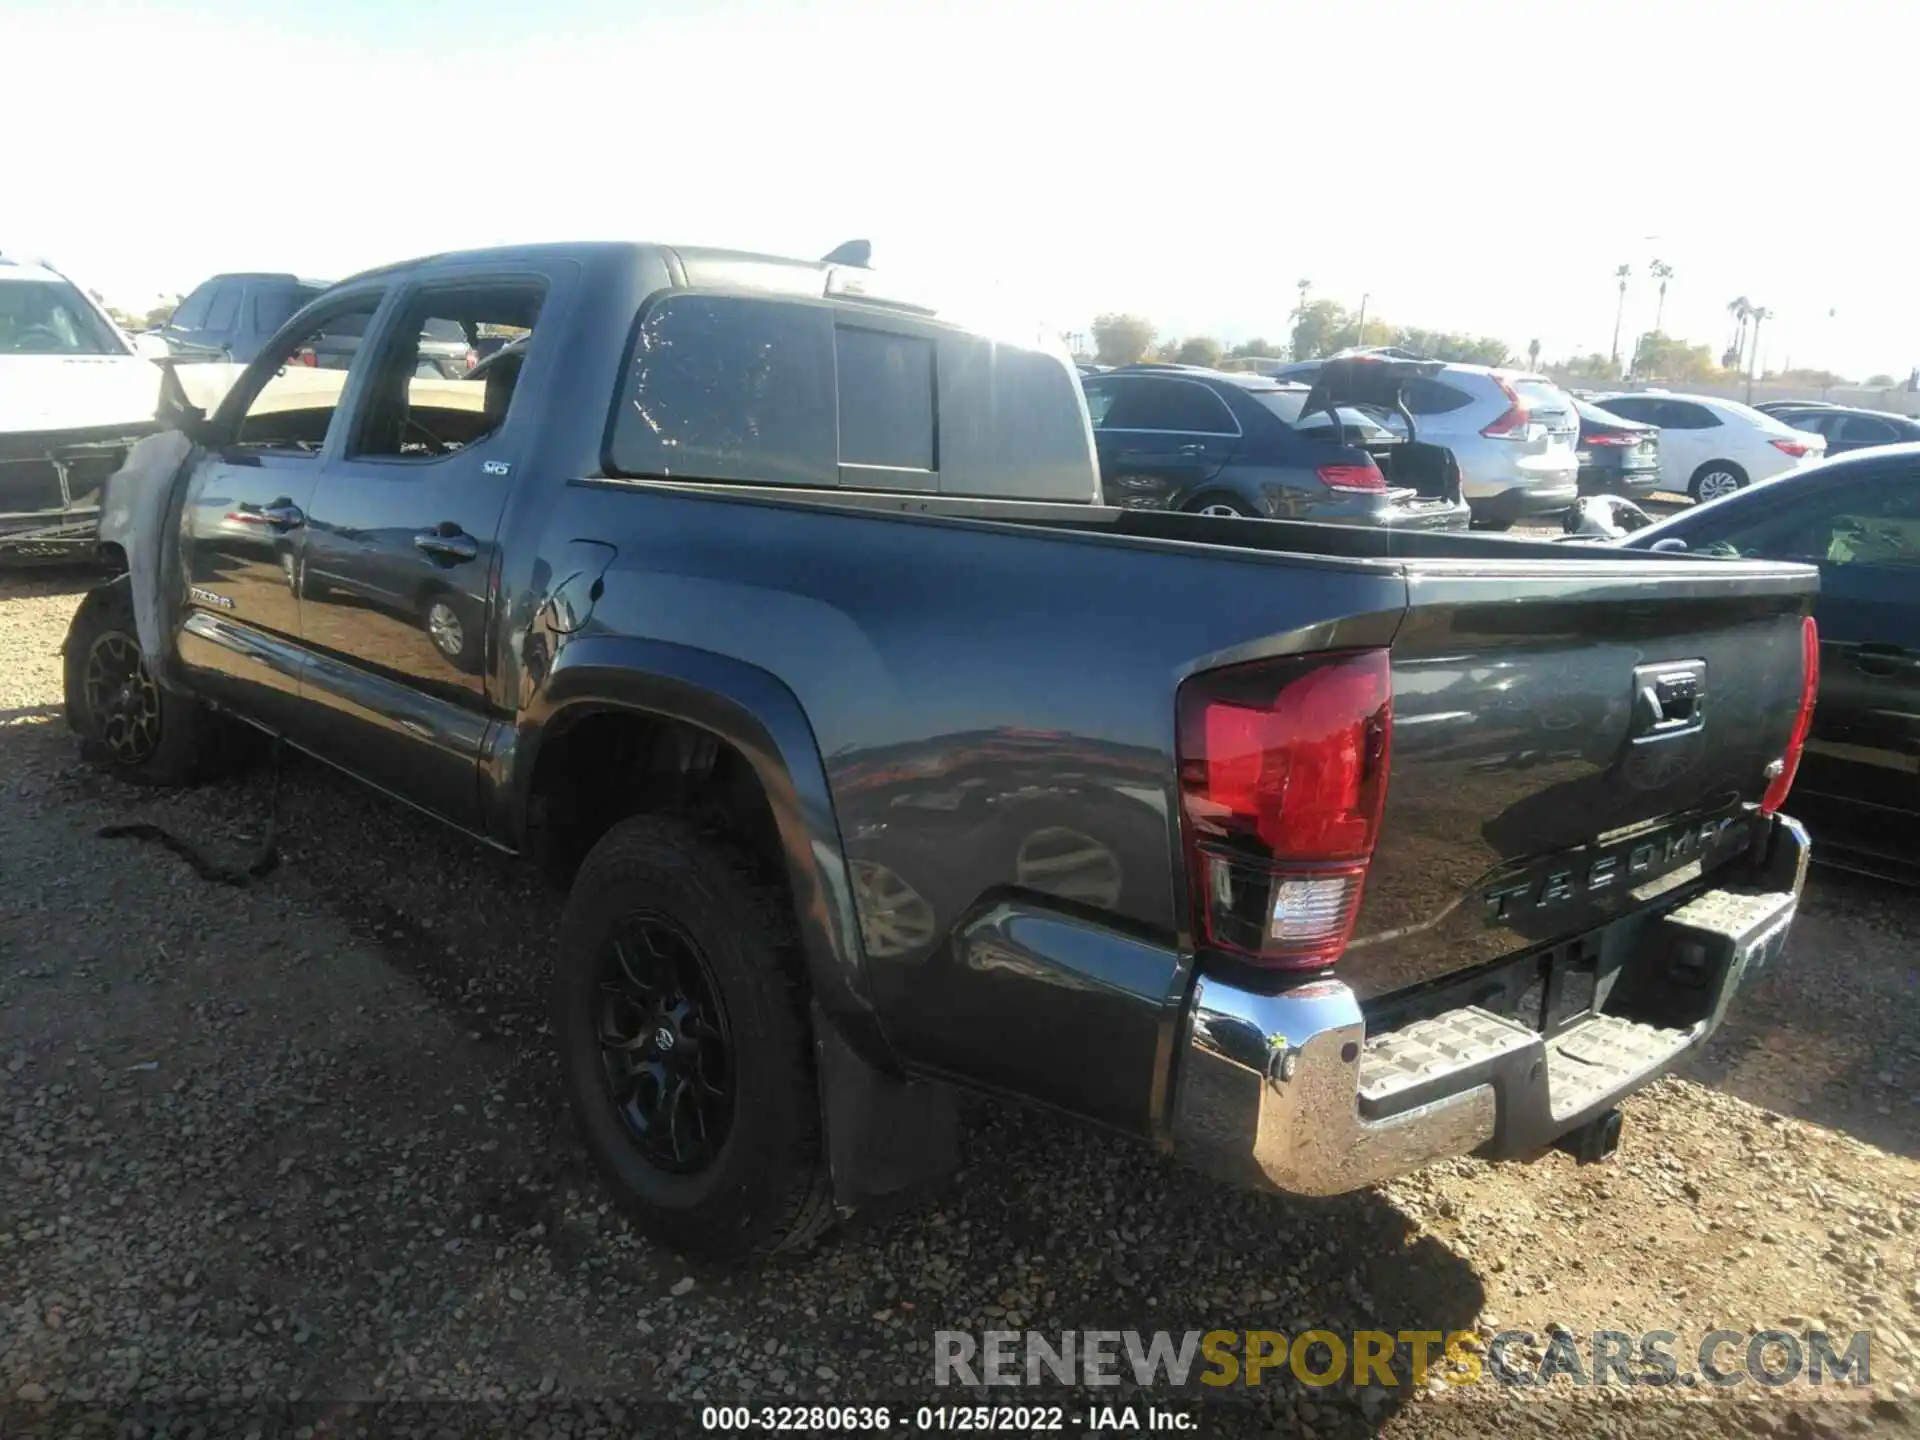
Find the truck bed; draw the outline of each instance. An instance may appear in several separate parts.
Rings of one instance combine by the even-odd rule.
[[[777,678],[799,701],[824,761],[874,1000],[898,1049],[916,1063],[1139,1129],[1153,1097],[1116,1090],[1107,1076],[1154,1073],[1167,1015],[1187,982],[1193,936],[1181,856],[1173,696],[1186,676],[1243,660],[1331,649],[1390,646],[1395,714],[1385,817],[1355,936],[1337,975],[1370,1002],[1575,937],[1646,902],[1644,884],[1489,908],[1488,892],[1530,887],[1653,835],[1663,858],[1639,880],[1684,885],[1738,852],[1732,833],[1703,855],[1664,853],[1674,827],[1737,814],[1760,797],[1765,765],[1785,747],[1799,687],[1800,625],[1816,580],[1806,567],[1722,562],[1490,538],[1041,505],[597,479],[572,482],[540,550],[602,535],[620,546],[588,628],[740,660]],[[1637,665],[1702,660],[1711,680],[1710,727],[1655,754],[1626,742]],[[1031,918],[1139,937],[1135,970],[1068,977],[1032,974],[1013,933]],[[1049,1036],[1100,1035],[1100,1054],[1059,1054]],[[1101,1017],[1064,1024],[1065,1009],[1089,1006]]]

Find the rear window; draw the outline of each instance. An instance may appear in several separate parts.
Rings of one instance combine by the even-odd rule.
[[[1088,501],[1095,497],[1095,468],[1076,374],[1063,360],[1040,349],[1000,343],[929,322],[862,313],[833,303],[682,292],[663,296],[649,307],[638,329],[608,448],[609,468],[633,476],[941,492],[946,494]]]
[[[836,325],[835,342],[839,396],[839,456],[841,465],[931,471],[936,468],[934,446],[934,344],[930,339]]]
[[[431,341],[456,344],[467,344],[465,330],[458,322],[444,319],[429,319],[422,333],[422,338]]]
[[[310,296],[310,292],[291,286],[277,286],[256,290],[253,302],[253,328],[255,332],[270,334],[279,329]]]
[[[1300,418],[1308,392],[1303,390],[1291,391],[1287,390],[1259,391],[1249,390],[1249,394],[1265,408],[1291,426]]]
[[[1518,397],[1527,404],[1529,410],[1566,412],[1569,408],[1569,395],[1548,381],[1523,379],[1509,382]]]

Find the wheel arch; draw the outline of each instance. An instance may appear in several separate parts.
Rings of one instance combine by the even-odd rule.
[[[770,835],[792,902],[810,989],[820,1011],[864,1058],[890,1069],[894,1064],[870,1002],[848,868],[819,745],[798,698],[773,674],[741,661],[668,642],[586,635],[566,642],[539,691],[511,729],[511,743],[493,756],[489,766],[497,825],[523,850],[540,848],[541,806],[556,773],[555,754],[585,724],[666,727],[709,737],[744,765],[766,807]]]

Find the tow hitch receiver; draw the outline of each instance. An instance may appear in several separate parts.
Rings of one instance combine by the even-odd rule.
[[[1622,1113],[1616,1108],[1610,1109],[1568,1133],[1557,1142],[1558,1146],[1572,1154],[1580,1165],[1597,1163],[1610,1157],[1619,1147],[1622,1124]]]

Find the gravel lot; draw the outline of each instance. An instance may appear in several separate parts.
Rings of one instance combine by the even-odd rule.
[[[1234,1194],[1114,1139],[983,1103],[970,1108],[963,1174],[926,1204],[847,1225],[815,1253],[759,1276],[698,1275],[628,1230],[586,1169],[563,1111],[543,1019],[544,968],[559,901],[519,868],[312,764],[286,767],[283,868],[246,891],[206,884],[161,848],[95,837],[98,825],[144,817],[239,856],[266,814],[264,775],[182,795],[142,794],[80,767],[60,715],[59,645],[86,576],[0,577],[0,1400],[0,1433],[92,1405],[186,1406],[217,1430],[264,1402],[487,1401],[496,1409],[360,1411],[404,1419],[514,1415],[554,1433],[645,1433],[643,1401],[933,1399],[931,1337],[936,1328],[1400,1329],[1675,1330],[1687,1344],[1714,1328],[1872,1329],[1874,1392],[1813,1402],[1801,1386],[1721,1397],[1628,1390],[1317,1391],[1275,1385],[1203,1408],[1221,1433],[1888,1433],[1920,1428],[1912,1392],[1920,1316],[1920,969],[1911,940],[1920,898],[1819,874],[1787,960],[1692,1069],[1631,1102],[1620,1156],[1583,1170],[1558,1153],[1524,1168],[1453,1162],[1381,1191],[1316,1203]]]

